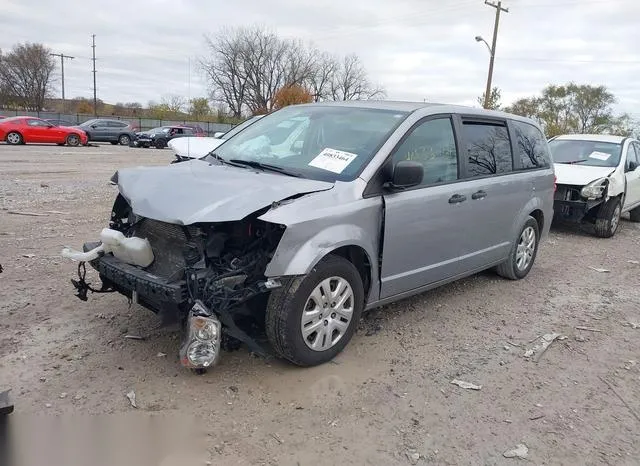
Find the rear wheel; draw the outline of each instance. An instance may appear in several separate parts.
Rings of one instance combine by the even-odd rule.
[[[536,257],[539,243],[539,226],[537,222],[534,218],[529,216],[514,244],[507,260],[498,266],[496,270],[500,276],[513,280],[518,280],[526,277],[532,267]]]
[[[166,147],[166,140],[162,139],[159,139],[155,141],[155,147],[158,149],[162,149]]]
[[[20,133],[13,131],[15,132],[9,132],[6,137],[6,142],[11,145],[18,145],[23,143],[23,139],[21,134]]]
[[[279,289],[273,290],[269,298],[266,314],[266,330],[268,338],[278,355],[297,365],[304,366],[313,366],[328,362],[341,352],[351,339],[356,330],[364,304],[364,291],[361,277],[353,264],[342,257],[330,255],[315,266],[308,275],[291,279]]]
[[[600,207],[595,223],[595,235],[602,238],[609,238],[615,235],[618,228],[620,220],[622,207],[620,200],[618,197],[610,199]]]
[[[118,143],[121,145],[129,145],[129,144],[131,140],[130,136],[126,134],[121,134],[118,139]]]
[[[78,146],[80,143],[80,139],[78,135],[74,134],[71,134],[67,136],[66,141],[67,145],[74,147]]]

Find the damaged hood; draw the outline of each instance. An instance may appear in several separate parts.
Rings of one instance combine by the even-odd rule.
[[[615,169],[615,167],[604,167],[590,166],[575,164],[563,164],[555,163],[554,168],[555,174],[557,178],[557,184],[584,186],[595,180],[609,176]]]
[[[225,140],[211,137],[184,137],[180,138],[176,138],[169,141],[168,146],[178,155],[182,157],[197,158],[201,158],[208,154],[224,142]]]
[[[117,183],[121,194],[127,199],[135,214],[163,222],[187,225],[200,222],[216,222],[237,221],[258,210],[291,197],[331,189],[334,183],[292,177],[246,168],[241,168],[225,165],[211,164],[200,159],[186,162],[158,167],[143,167],[124,169],[117,172]]]

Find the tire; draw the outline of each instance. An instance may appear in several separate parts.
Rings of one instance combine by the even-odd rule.
[[[597,237],[604,238],[608,238],[613,237],[619,226],[622,206],[619,197],[608,199],[608,201],[600,206],[595,223],[595,233]]]
[[[640,222],[640,206],[635,208],[630,211],[630,220],[633,222]]]
[[[73,147],[76,147],[80,145],[80,137],[76,134],[69,134],[66,139],[66,144]]]
[[[272,291],[267,304],[265,327],[268,339],[279,356],[299,366],[314,366],[328,362],[343,350],[351,339],[357,328],[364,305],[364,290],[360,274],[354,265],[342,257],[330,255],[317,264],[308,275],[289,279],[282,287]],[[313,299],[312,293],[322,302],[324,295],[319,290],[329,288],[329,293],[342,289],[345,297],[349,292],[349,288],[345,288],[344,283],[350,287],[351,295],[344,303],[333,308],[336,303],[325,302],[321,304]],[[303,332],[304,326],[308,328],[315,327],[317,331],[310,330],[305,339]],[[327,325],[331,325],[331,335],[326,334]],[[342,287],[333,289],[341,280]],[[335,342],[330,342],[327,338],[334,338]],[[307,309],[312,305],[317,309]],[[312,324],[318,317],[317,324]],[[317,348],[312,349],[315,342]]]
[[[109,142],[113,145],[118,145],[119,143],[119,141],[111,141]]]
[[[155,141],[155,145],[154,143],[156,149],[164,149],[166,146],[166,140],[162,139],[159,139]]]
[[[519,280],[526,277],[534,264],[538,249],[540,236],[539,227],[538,223],[533,217],[529,216],[520,231],[509,254],[508,259],[497,267],[496,271],[501,277],[513,280]],[[530,237],[532,231],[533,233],[533,238]],[[528,263],[526,258],[528,256]]]
[[[125,134],[121,134],[118,138],[118,143],[121,145],[129,145],[131,141],[131,139],[129,135]]]
[[[17,132],[13,131],[8,133],[5,139],[8,144],[13,145],[19,145],[24,143],[24,140],[21,134]]]

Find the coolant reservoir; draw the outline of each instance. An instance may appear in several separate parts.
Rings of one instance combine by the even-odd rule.
[[[101,233],[101,240],[104,246],[105,252],[112,252],[115,257],[124,262],[142,267],[147,267],[153,262],[154,256],[149,240],[136,237],[125,237],[120,231],[104,228]]]

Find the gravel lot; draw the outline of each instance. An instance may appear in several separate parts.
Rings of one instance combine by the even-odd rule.
[[[0,388],[11,387],[18,420],[39,412],[54,415],[108,414],[110,419],[126,416],[134,420],[146,416],[193,419],[199,425],[205,451],[183,464],[369,464],[381,465],[428,464],[516,464],[519,459],[506,459],[504,453],[522,443],[528,447],[528,460],[535,464],[640,464],[640,307],[640,225],[623,221],[619,233],[610,240],[597,239],[579,230],[553,228],[528,279],[520,282],[505,281],[488,272],[367,314],[352,342],[334,363],[304,370],[276,360],[268,362],[252,357],[244,350],[223,354],[220,366],[200,377],[179,367],[177,329],[162,327],[151,312],[129,305],[120,295],[91,295],[86,303],[75,298],[69,279],[74,277],[76,265],[58,257],[64,244],[78,248],[86,239],[95,239],[107,220],[116,191],[107,180],[121,166],[168,164],[172,152],[110,146],[75,148],[30,145],[16,148],[0,145],[0,285]],[[535,338],[555,332],[561,335],[536,362],[523,354],[542,340]],[[454,378],[482,386],[480,390],[464,389],[450,383]],[[138,409],[133,409],[125,395],[135,390]],[[143,335],[144,341],[124,339],[125,334]],[[39,213],[43,216],[14,215],[12,211]],[[608,269],[608,274],[589,267]]]

